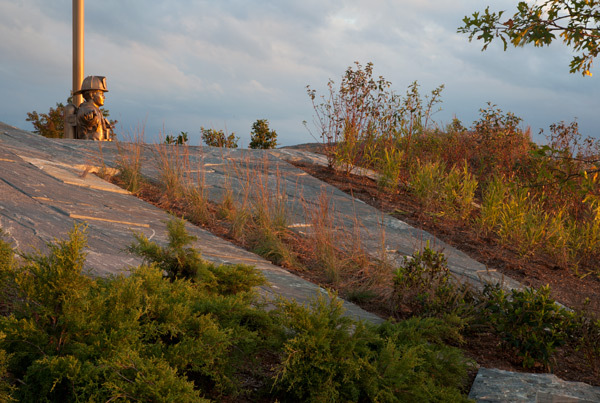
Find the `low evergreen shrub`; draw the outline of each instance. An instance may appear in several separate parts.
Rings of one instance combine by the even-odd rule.
[[[462,394],[468,362],[459,350],[446,344],[459,342],[461,322],[450,317],[442,319],[412,319],[403,323],[373,326],[345,317],[340,299],[322,296],[307,307],[282,299],[266,310],[251,289],[262,282],[262,276],[253,268],[241,265],[214,265],[202,260],[198,252],[189,247],[194,238],[188,234],[181,220],[168,222],[169,244],[163,248],[138,235],[131,248],[148,261],[128,273],[102,278],[93,278],[85,275],[85,227],[75,226],[67,240],[58,240],[48,245],[50,253],[24,255],[23,264],[15,264],[9,244],[0,242],[0,273],[3,308],[0,318],[0,400],[64,402],[79,401],[125,401],[190,402],[243,398],[251,400],[276,398],[285,401],[467,401]]]
[[[253,300],[250,288],[262,278],[253,268],[216,266],[197,260],[195,254],[184,247],[187,234],[181,232],[180,223],[173,221],[169,226],[171,246],[178,251],[154,249],[151,244],[145,244],[158,258],[179,256],[203,267],[210,276],[196,276],[193,281],[173,275],[167,281],[158,265],[141,266],[132,270],[129,276],[120,275],[103,279],[92,279],[83,273],[85,239],[83,227],[75,227],[68,240],[49,245],[51,253],[47,256],[27,254],[25,266],[17,267],[2,265],[2,275],[16,289],[10,291],[17,296],[10,305],[10,315],[0,316],[0,331],[5,337],[0,342],[0,349],[8,353],[7,368],[12,379],[20,380],[13,396],[20,401],[105,401],[121,398],[145,401],[201,401],[201,396],[225,393],[236,395],[240,388],[235,373],[264,343],[271,320],[266,312],[249,304]],[[166,267],[172,273],[188,273],[183,271]],[[182,267],[194,267],[183,262]]]
[[[283,359],[275,380],[275,388],[286,400],[319,402],[332,401],[362,401],[403,402],[426,401],[469,401],[460,392],[465,383],[469,363],[458,348],[447,346],[446,341],[458,342],[461,323],[456,317],[444,319],[428,318],[415,318],[396,324],[387,322],[377,327],[354,321],[344,316],[341,301],[336,298],[321,296],[308,308],[291,301],[281,301],[278,312],[289,333],[283,349]]]
[[[544,286],[536,290],[530,287],[523,290],[511,290],[510,295],[499,287],[488,287],[483,291],[486,298],[485,314],[495,330],[501,335],[506,346],[514,350],[521,359],[524,367],[533,367],[536,363],[540,363],[547,367],[552,367],[552,355],[557,348],[565,344],[574,332],[575,321],[573,313],[560,306],[550,296],[550,286]]]

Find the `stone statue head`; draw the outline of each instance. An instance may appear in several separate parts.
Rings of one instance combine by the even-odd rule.
[[[75,94],[83,94],[85,98],[85,92],[92,91],[94,90],[104,92],[108,92],[106,85],[106,78],[103,76],[88,76],[83,80],[80,91],[75,92]]]
[[[95,90],[89,90],[91,91],[86,91],[82,94],[86,102],[87,101],[93,101],[95,105],[99,107],[104,105],[105,96],[103,91]]]

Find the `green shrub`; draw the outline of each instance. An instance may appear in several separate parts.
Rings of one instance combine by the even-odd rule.
[[[8,373],[8,361],[10,357],[4,349],[0,349],[0,401],[7,402],[11,401],[11,397],[14,387],[10,383]],[[5,337],[4,333],[0,332],[0,344],[2,343]]]
[[[375,340],[375,336],[363,323],[356,324],[350,319],[342,315],[343,309],[340,301],[321,297],[313,302],[310,310],[293,302],[281,301],[280,308],[285,325],[289,327],[291,333],[284,346],[284,357],[282,366],[278,371],[275,384],[278,388],[299,401],[358,401],[361,394],[361,378],[375,371],[371,364],[374,354],[367,345]]]
[[[214,279],[211,273],[206,270],[204,262],[197,251],[191,247],[187,247],[191,242],[196,241],[196,237],[189,235],[185,229],[185,224],[184,220],[174,219],[167,222],[168,234],[169,241],[168,246],[162,247],[150,241],[142,234],[134,234],[136,241],[129,246],[129,251],[142,257],[148,262],[152,262],[165,272],[167,277],[171,279],[181,278],[194,279],[198,276],[203,276],[204,279],[210,281]]]
[[[167,135],[165,139],[164,143],[168,145],[182,145],[187,144],[188,140],[188,133],[186,132],[182,132],[176,137],[173,135]]]
[[[276,148],[277,144],[277,134],[274,130],[270,130],[268,122],[266,119],[260,119],[252,124],[251,139],[249,146],[249,148],[254,149],[271,149]]]
[[[429,209],[440,215],[446,216],[452,219],[466,219],[473,209],[473,202],[478,183],[474,177],[469,171],[465,160],[462,168],[455,166],[448,170],[443,162],[419,162],[412,167],[409,182],[412,193]]]
[[[379,392],[372,401],[404,401],[408,402],[425,401],[469,401],[459,392],[466,386],[467,372],[474,363],[466,359],[458,348],[449,346],[448,342],[455,345],[462,343],[461,331],[465,325],[463,320],[454,315],[447,315],[441,318],[426,318],[416,317],[394,324],[387,322],[377,329],[379,336],[385,343],[379,351],[378,364],[378,371],[383,381]],[[402,391],[399,397],[394,391]]]
[[[465,301],[470,299],[470,291],[467,285],[457,285],[450,272],[447,265],[447,260],[443,254],[432,250],[428,241],[422,252],[417,251],[411,256],[404,257],[404,263],[394,271],[394,297],[401,310],[407,308],[417,314],[422,313],[430,313],[451,312],[465,307]]]
[[[466,401],[459,391],[464,384],[468,362],[457,349],[443,343],[458,335],[458,322],[445,321],[438,319],[414,319],[396,324],[387,323],[378,327],[369,326],[361,322],[356,322],[344,316],[341,301],[335,298],[322,296],[311,304],[310,309],[293,302],[281,301],[279,307],[284,322],[290,333],[284,347],[283,365],[278,369],[275,384],[278,391],[293,401],[450,401]]]
[[[167,277],[172,280],[182,278],[198,282],[204,286],[210,291],[225,295],[235,294],[248,291],[254,287],[263,284],[264,278],[252,267],[244,265],[216,265],[203,259],[198,251],[188,245],[198,239],[194,236],[188,234],[185,228],[185,221],[178,219],[173,219],[167,222],[168,237],[169,241],[167,247],[162,247],[150,241],[142,234],[134,234],[136,241],[128,247],[130,251],[144,258],[147,263],[152,263],[165,272]]]
[[[239,137],[235,137],[235,133],[233,133],[226,135],[223,130],[207,129],[201,126],[201,136],[202,140],[207,146],[216,147],[234,148],[238,148]]]
[[[515,350],[517,354],[522,360],[523,367],[533,367],[536,362],[540,362],[546,367],[551,366],[551,358],[556,348],[565,344],[573,330],[573,314],[560,306],[550,297],[550,286],[544,286],[537,290],[530,288],[522,290],[512,290],[509,296],[503,289],[496,287],[487,287],[484,293],[487,300],[485,311],[489,321],[495,329],[502,337],[508,347]]]
[[[235,395],[240,387],[235,375],[261,349],[274,344],[269,339],[276,330],[268,313],[250,305],[253,299],[249,289],[263,279],[253,268],[245,266],[214,266],[207,263],[204,268],[212,275],[205,284],[201,275],[194,276],[194,282],[174,276],[167,281],[158,267],[142,266],[132,270],[128,277],[121,275],[104,279],[91,279],[83,274],[85,236],[82,227],[75,227],[68,240],[49,245],[50,255],[25,255],[26,264],[20,267],[1,267],[5,287],[15,287],[10,293],[17,296],[8,307],[10,311],[8,316],[0,316],[0,393],[6,394],[5,374],[16,381],[14,395],[19,401],[105,401],[123,398],[146,401],[199,401],[201,395],[227,393]],[[169,227],[172,245],[180,251],[161,250],[158,256],[180,256],[195,262],[192,252],[183,248],[189,237],[176,222]]]
[[[215,266],[201,261],[198,253],[185,246],[194,238],[186,234],[182,221],[171,221],[168,226],[170,242],[164,249],[138,237],[137,247],[151,264],[132,269],[127,277],[123,274],[106,278],[90,278],[83,274],[85,238],[85,228],[76,226],[66,240],[49,244],[50,254],[25,254],[25,264],[20,266],[12,263],[0,266],[5,294],[14,297],[5,307],[7,313],[0,316],[0,399],[14,398],[18,401],[108,401],[119,400],[196,402],[208,397],[223,401],[246,393],[253,400],[272,390],[283,401],[406,401],[439,400],[466,401],[460,392],[468,362],[456,348],[447,346],[446,342],[458,342],[461,324],[457,319],[419,319],[376,327],[344,317],[341,302],[323,297],[313,302],[311,310],[292,302],[281,301],[268,311],[255,298],[250,288],[263,277],[247,266]],[[9,248],[0,248],[0,257],[10,255]],[[182,273],[195,274],[188,279]]]
[[[596,375],[600,374],[600,319],[594,318],[588,313],[578,312],[576,315],[576,323],[578,324],[577,335],[577,349],[583,351],[584,354],[592,370]]]

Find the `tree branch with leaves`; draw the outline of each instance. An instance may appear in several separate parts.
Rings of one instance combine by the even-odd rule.
[[[576,52],[570,63],[570,73],[578,72],[585,76],[592,76],[590,70],[594,60],[600,51],[600,0],[549,0],[539,3],[529,4],[522,1],[518,3],[516,12],[507,19],[504,11],[490,12],[489,7],[483,12],[476,12],[469,16],[465,16],[463,20],[464,25],[458,28],[458,32],[468,34],[471,42],[474,38],[483,41],[482,50],[486,50],[488,46],[494,39],[498,38],[503,42],[505,51],[509,43],[516,47],[532,44],[537,47],[546,46],[559,39]]]

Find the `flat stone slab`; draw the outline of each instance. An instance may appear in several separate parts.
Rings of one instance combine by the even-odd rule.
[[[518,373],[496,369],[480,368],[470,391],[469,398],[473,399],[478,402],[486,402],[509,403],[515,402],[550,403],[585,403],[600,402],[600,387],[594,387],[584,383],[564,381],[552,374],[538,374]]]

